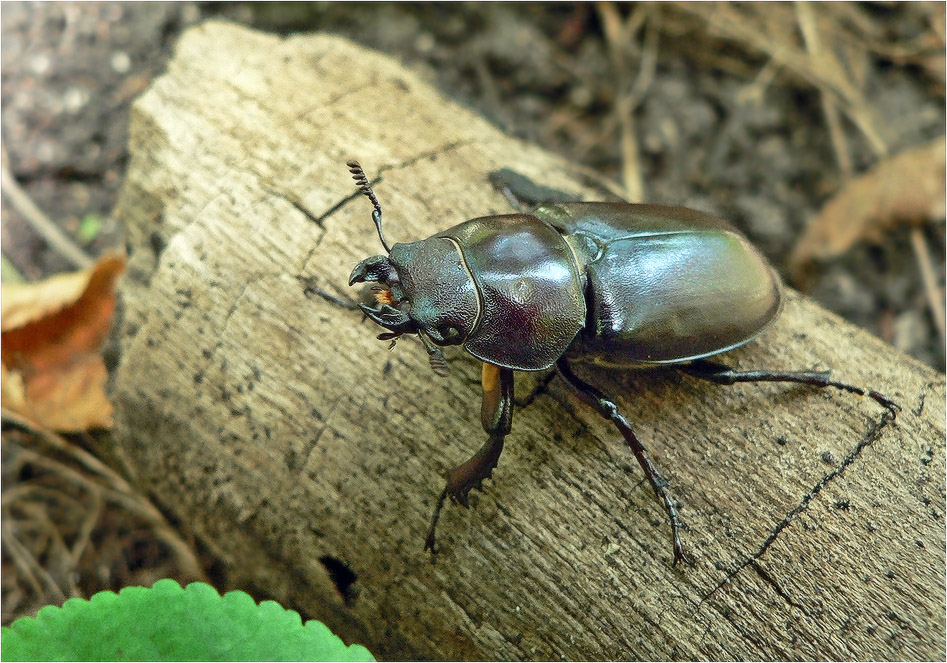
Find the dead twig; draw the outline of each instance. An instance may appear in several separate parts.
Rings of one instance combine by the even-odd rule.
[[[937,281],[927,242],[921,229],[916,227],[910,233],[912,247],[917,260],[926,298],[929,306],[934,324],[939,336],[941,349],[947,342],[947,323],[945,319],[944,296],[937,285]]]
[[[48,243],[52,248],[78,268],[84,268],[92,264],[93,260],[52,222],[32,200],[26,192],[19,184],[8,167],[4,157],[0,166],[0,186],[3,194],[17,210]]]

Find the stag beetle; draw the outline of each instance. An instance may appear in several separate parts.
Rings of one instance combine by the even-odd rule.
[[[630,368],[670,366],[692,376],[720,384],[771,381],[835,388],[871,397],[896,416],[899,405],[878,392],[830,380],[830,372],[737,371],[707,358],[747,344],[774,321],[782,307],[782,287],[778,276],[748,239],[723,219],[684,207],[608,202],[567,202],[538,205],[532,212],[480,217],[469,220],[421,241],[388,245],[381,228],[382,209],[361,166],[353,160],[347,164],[359,189],[373,205],[372,217],[385,253],[362,260],[353,270],[348,284],[369,283],[374,301],[359,304],[366,316],[387,330],[377,338],[394,342],[404,334],[416,334],[428,352],[432,368],[439,376],[447,375],[447,364],[438,346],[459,345],[483,363],[481,421],[489,440],[469,459],[448,472],[431,520],[424,548],[435,553],[435,528],[446,497],[467,507],[469,492],[493,474],[512,424],[514,371],[542,371],[551,367],[583,400],[616,426],[634,454],[670,520],[674,563],[689,562],[681,541],[679,516],[666,481],[647,455],[646,450],[614,402],[571,371],[570,360]]]

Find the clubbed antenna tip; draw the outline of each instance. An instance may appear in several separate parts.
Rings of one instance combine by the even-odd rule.
[[[364,170],[356,160],[348,160],[347,165],[361,193],[369,199],[373,206],[372,218],[377,230],[379,238],[386,252],[390,254],[391,249],[384,237],[381,226],[382,211],[379,203],[372,189]]]

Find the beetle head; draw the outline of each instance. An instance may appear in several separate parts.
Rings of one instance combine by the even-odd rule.
[[[349,162],[349,167],[361,191],[374,205],[373,217],[382,243],[389,255],[376,255],[361,261],[352,272],[348,285],[368,282],[373,301],[358,304],[368,317],[388,331],[379,335],[382,340],[395,340],[403,334],[418,334],[429,356],[432,368],[440,375],[447,375],[446,362],[438,346],[462,344],[478,322],[480,306],[473,280],[463,262],[459,247],[450,239],[435,236],[418,242],[388,246],[381,232],[381,209],[361,168],[356,162]]]

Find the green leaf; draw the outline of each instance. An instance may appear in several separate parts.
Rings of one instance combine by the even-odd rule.
[[[103,220],[100,216],[93,214],[87,214],[81,220],[78,228],[76,232],[76,238],[82,244],[90,244],[100,233],[103,226]]]
[[[174,580],[159,580],[152,588],[135,587],[123,589],[120,593],[100,592],[89,600],[69,599],[61,608],[50,606],[42,608],[35,618],[22,618],[2,629],[1,652],[4,661],[25,660],[78,660],[131,661],[145,660],[254,661],[305,660],[318,661],[375,661],[369,651],[360,645],[347,646],[322,623],[312,620],[303,624],[299,614],[269,600],[258,604],[245,592],[233,591],[221,597],[215,589],[204,583],[190,583],[185,590]]]

